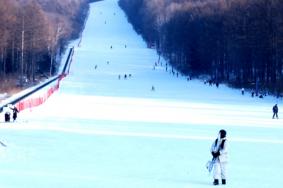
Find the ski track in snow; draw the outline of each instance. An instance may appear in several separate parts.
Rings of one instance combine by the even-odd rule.
[[[7,148],[0,147],[0,188],[36,188],[40,187],[81,188],[93,187],[106,188],[200,188],[211,187],[212,177],[208,175],[204,166],[211,157],[209,149],[219,130],[224,127],[228,132],[229,150],[229,176],[226,187],[237,188],[264,188],[268,187],[279,188],[283,183],[281,179],[283,172],[282,168],[283,120],[271,120],[273,104],[278,103],[280,116],[280,107],[283,102],[272,97],[258,98],[251,98],[247,92],[243,97],[239,91],[222,85],[218,88],[209,86],[198,80],[187,81],[186,77],[169,74],[165,68],[165,60],[161,58],[162,66],[158,65],[153,71],[154,64],[158,59],[155,50],[146,48],[145,42],[135,33],[117,4],[117,0],[105,0],[91,4],[91,11],[82,38],[81,46],[75,48],[74,60],[71,66],[70,75],[61,82],[60,90],[56,93],[42,106],[21,112],[17,121],[13,123],[0,123],[1,141],[7,144]],[[133,76],[124,79],[125,74]],[[151,86],[155,86],[155,91],[151,91]]]

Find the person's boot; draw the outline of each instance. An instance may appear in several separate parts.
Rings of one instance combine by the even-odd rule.
[[[219,185],[219,180],[218,179],[214,179],[213,185]]]
[[[225,185],[226,183],[226,179],[222,179],[222,184]]]

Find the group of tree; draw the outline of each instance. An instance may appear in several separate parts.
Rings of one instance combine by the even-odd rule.
[[[141,34],[148,44],[155,46],[159,54],[166,58],[174,67],[185,74],[190,74],[191,76],[208,75],[211,79],[220,82],[225,82],[237,87],[245,87],[254,88],[257,86],[262,89],[267,90],[275,94],[281,93],[283,88],[283,77],[282,73],[283,63],[283,0],[120,0],[119,4],[126,13],[130,22],[132,23],[137,32]]]
[[[9,77],[13,77],[22,82],[23,79],[35,82],[37,77],[44,75],[47,77],[51,76],[56,73],[59,63],[59,58],[70,40],[78,37],[84,25],[84,22],[88,13],[90,0],[5,0],[0,0],[0,75],[1,85]]]

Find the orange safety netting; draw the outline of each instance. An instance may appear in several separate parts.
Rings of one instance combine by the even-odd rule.
[[[61,74],[58,79],[56,84],[52,86],[43,94],[40,94],[39,97],[37,93],[36,97],[28,97],[27,99],[20,101],[17,103],[15,105],[19,112],[20,111],[27,109],[28,109],[39,106],[40,105],[44,103],[53,93],[59,89],[60,85],[60,81],[65,77],[66,77],[69,72],[69,68],[67,73],[65,73]],[[72,62],[72,60],[70,61]],[[69,66],[70,69],[70,65]]]

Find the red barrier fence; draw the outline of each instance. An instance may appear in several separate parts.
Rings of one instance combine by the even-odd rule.
[[[36,107],[44,103],[54,92],[58,90],[60,85],[60,80],[62,79],[58,79],[57,83],[48,89],[46,93],[40,96],[28,98],[24,100],[20,101],[17,103],[15,105],[19,111],[21,111],[30,108]]]
[[[6,100],[3,104],[0,104],[0,112],[2,112],[3,108],[8,105],[11,104],[15,105],[18,109],[20,111],[30,108],[38,106],[44,103],[54,92],[58,90],[60,85],[60,81],[69,74],[69,70],[72,62],[72,58],[74,53],[74,47],[72,47],[69,52],[65,63],[61,73],[57,76],[56,76],[37,86],[31,90],[23,93],[17,97]]]
[[[41,94],[36,93],[36,95],[35,97],[31,96],[23,100],[22,100],[15,104],[15,105],[19,111],[26,110],[24,109],[29,109],[35,107],[36,107],[44,103],[52,94],[58,90],[59,90],[61,80],[67,76],[69,72],[70,65],[72,61],[72,59],[69,64],[67,73],[64,73],[60,75],[58,79],[56,84],[51,86],[50,87],[45,93]]]

